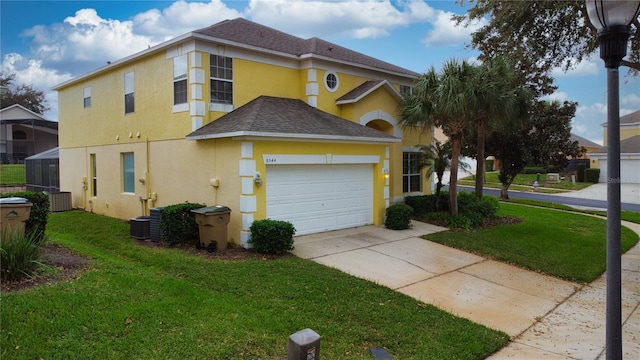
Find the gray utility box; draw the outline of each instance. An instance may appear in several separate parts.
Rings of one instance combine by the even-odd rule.
[[[227,226],[230,221],[230,215],[231,211],[228,207],[220,205],[207,207],[191,210],[191,212],[195,214],[195,220],[199,227],[199,241],[195,242],[198,249],[205,248],[210,252],[227,250]]]
[[[320,342],[321,338],[319,334],[308,328],[290,335],[289,339],[287,360],[320,360]]]

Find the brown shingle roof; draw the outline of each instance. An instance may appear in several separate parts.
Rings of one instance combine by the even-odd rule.
[[[336,104],[346,104],[356,102],[377,89],[382,86],[386,86],[390,93],[394,96],[399,100],[401,100],[401,96],[397,90],[386,80],[372,80],[366,81],[362,84],[354,89],[345,94],[336,100]]]
[[[625,124],[640,123],[640,110],[628,114],[620,117],[620,122],[621,124]]]
[[[400,142],[398,138],[379,131],[330,114],[308,105],[300,100],[265,96],[261,96],[239,108],[187,135],[187,139],[195,140],[241,136],[282,137],[305,139],[315,139],[372,142]]]
[[[620,154],[636,154],[640,153],[640,134],[620,141]],[[607,147],[605,146],[600,148],[593,151],[592,154],[607,154]]]
[[[385,62],[363,54],[340,46],[315,37],[310,39],[303,39],[242,18],[237,18],[232,20],[225,20],[208,27],[193,31],[195,33],[218,39],[224,40],[272,51],[280,52],[301,58],[310,56],[321,57],[386,71],[417,77],[419,74],[410,70]]]
[[[573,141],[578,141],[579,146],[588,147],[594,147],[598,148],[602,146],[598,144],[573,133],[571,133],[570,136],[570,141],[575,142]]]

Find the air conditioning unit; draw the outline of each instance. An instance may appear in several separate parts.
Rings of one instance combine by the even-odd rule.
[[[49,211],[55,212],[72,210],[71,192],[56,192],[54,193],[48,193],[49,197],[50,205]]]
[[[150,229],[151,217],[147,216],[139,216],[141,217],[131,218],[130,221],[130,237],[140,240],[145,240],[150,239]]]

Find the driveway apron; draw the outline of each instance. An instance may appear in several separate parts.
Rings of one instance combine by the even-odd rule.
[[[293,254],[385,286],[456,315],[504,332],[511,336],[511,343],[493,356],[492,359],[513,358],[598,359],[604,352],[604,275],[593,283],[585,286],[534,272],[424,240],[420,236],[447,230],[444,228],[414,221],[411,229],[396,231],[376,226],[369,226],[296,237]],[[623,280],[632,284],[625,290],[623,307],[625,326],[625,355],[639,354],[640,316],[640,247],[637,246],[623,257]]]

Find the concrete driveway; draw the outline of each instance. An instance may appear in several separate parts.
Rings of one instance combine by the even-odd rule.
[[[582,285],[529,271],[425,240],[418,237],[447,229],[414,221],[412,230],[395,231],[376,226],[368,226],[325,233],[296,237],[293,254],[338,269],[349,274],[378,283],[456,315],[504,332],[511,336],[513,342],[491,357],[495,359],[509,358],[597,359],[603,355],[605,336],[604,307],[605,297],[604,276],[589,285]],[[640,358],[640,245],[623,256],[624,340],[625,358]],[[636,226],[635,231],[640,234],[640,226]]]

